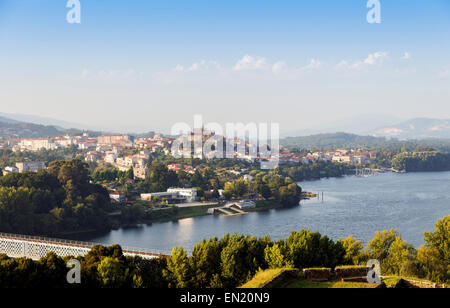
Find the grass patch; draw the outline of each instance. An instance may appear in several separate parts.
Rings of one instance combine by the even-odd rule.
[[[260,288],[267,283],[273,280],[274,279],[284,271],[288,269],[269,269],[267,270],[261,271],[256,274],[254,278],[253,278],[248,282],[240,287],[241,288]]]
[[[392,287],[402,278],[398,277],[386,277],[381,280],[386,284],[387,288]]]
[[[190,218],[193,217],[203,216],[208,214],[207,211],[209,208],[209,206],[199,206],[195,207],[192,207],[178,208],[178,213],[174,216],[176,216],[176,219]]]
[[[421,282],[429,282],[434,283],[429,280],[421,278],[409,277],[391,276],[387,276],[381,279],[386,285],[388,287],[393,287],[400,279],[404,279],[416,281]],[[443,284],[448,288],[450,285],[445,283]],[[442,285],[443,283],[438,283],[438,285]]]
[[[348,288],[352,289],[371,288],[375,288],[379,285],[375,284],[362,283],[350,282],[315,282],[303,280],[299,280],[294,282],[287,286],[289,288],[300,288],[323,289],[344,289]]]
[[[339,266],[335,267],[335,270],[340,269],[344,269],[359,268],[367,268],[367,266],[363,265],[351,265],[347,266]]]
[[[153,211],[151,213],[151,217],[150,222],[162,222],[167,221],[178,220],[188,218],[203,216],[208,215],[207,211],[209,208],[209,206],[199,206],[195,207],[171,208]]]

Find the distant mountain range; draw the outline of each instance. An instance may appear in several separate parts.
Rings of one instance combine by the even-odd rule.
[[[363,115],[335,121],[326,125],[320,125],[306,129],[294,131],[286,134],[282,134],[282,137],[289,137],[308,136],[322,134],[333,134],[337,132],[343,132],[356,135],[380,137],[393,138],[404,140],[410,139],[417,140],[431,138],[450,138],[450,119],[415,118],[415,119],[404,120],[387,115],[377,114],[371,115]]]
[[[409,120],[396,125],[385,126],[375,130],[372,134],[373,136],[393,138],[402,139],[415,139],[438,138],[450,138],[450,119],[438,119],[420,118]]]
[[[306,137],[315,138],[319,135],[321,140],[327,143],[326,139],[330,138],[330,144],[346,143],[355,141],[361,144],[362,141],[372,143],[377,141],[376,137],[385,137],[389,139],[408,140],[417,140],[433,138],[437,138],[450,139],[450,119],[441,119],[419,118],[404,121],[398,120],[398,118],[387,115],[380,115],[373,114],[349,118],[331,123],[325,126],[318,126],[314,128],[296,131],[281,136],[288,137],[284,140],[298,140],[294,137],[302,136],[306,138],[299,139],[301,144],[311,144],[310,140]],[[88,130],[93,133],[97,133],[103,129],[100,128],[90,127],[80,124],[44,117],[30,115],[14,114],[4,113],[0,112],[0,137],[11,138],[50,137],[83,130]],[[337,134],[336,132],[346,132]]]
[[[111,133],[131,133],[134,131],[140,131],[141,133],[136,135],[144,134],[148,132],[148,130],[145,130],[143,126],[134,130],[125,128],[121,129],[120,127],[113,128],[109,127],[102,127],[96,124],[90,125],[82,124],[48,117],[44,117],[32,115],[22,114],[12,114],[8,113],[0,112],[0,121],[10,123],[30,123],[39,125],[50,126],[56,127],[57,129],[64,130],[80,130],[94,132],[99,132],[101,131]]]
[[[36,124],[21,122],[2,117],[0,117],[0,137],[9,139],[20,138],[31,138],[50,137],[59,136],[65,134],[65,131],[54,126],[48,126]]]
[[[21,121],[3,116],[0,115],[0,137],[8,139],[34,138],[53,137],[69,134],[73,135],[80,134],[84,131],[88,131],[90,135],[95,136],[99,135],[100,133],[96,131],[77,129],[79,128],[65,128],[53,125],[45,125]]]
[[[46,117],[22,114],[12,114],[0,112],[0,121],[6,120],[18,122],[30,123],[48,126],[54,126],[59,128],[68,129],[87,129],[94,130],[97,128],[77,123],[74,123],[62,120]]]
[[[322,124],[318,124],[301,130],[292,131],[282,134],[282,137],[290,137],[307,136],[321,134],[333,134],[337,132],[344,132],[359,135],[371,135],[379,128],[399,123],[405,120],[400,118],[386,114],[377,114],[365,114],[339,119]]]

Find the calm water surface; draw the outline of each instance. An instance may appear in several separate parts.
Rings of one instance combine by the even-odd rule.
[[[350,235],[367,243],[374,235],[375,231],[393,228],[397,228],[403,238],[417,247],[423,244],[423,232],[434,230],[434,225],[438,219],[450,214],[450,172],[436,173],[384,174],[366,178],[350,177],[335,179],[325,179],[317,181],[299,183],[305,191],[325,193],[323,200],[314,200],[302,201],[301,206],[292,209],[274,210],[233,217],[215,216],[208,216],[181,220],[176,222],[159,223],[114,231],[106,235],[88,238],[88,240],[105,244],[120,244],[124,246],[152,249],[165,253],[170,252],[173,246],[182,246],[190,250],[195,244],[203,239],[215,236],[220,237],[227,233],[249,234],[259,236],[269,235],[273,239],[285,238],[294,230],[307,229],[320,232],[335,240]]]

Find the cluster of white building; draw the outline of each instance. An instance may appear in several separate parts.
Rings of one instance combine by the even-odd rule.
[[[159,149],[169,149],[170,142],[174,140],[163,137],[160,135],[156,135],[152,138],[136,138],[128,134],[114,135],[104,135],[97,137],[89,137],[87,133],[79,136],[64,136],[44,138],[9,139],[3,143],[9,146],[15,151],[38,151],[43,149],[50,150],[67,147],[75,144],[80,150],[91,150],[114,149],[120,150],[126,148],[133,148],[133,147],[150,149],[153,153]]]
[[[4,168],[3,171],[3,175],[6,175],[10,173],[14,173],[33,172],[37,172],[37,171],[46,169],[45,163],[41,162],[19,162],[14,165],[16,166],[9,166]]]
[[[356,150],[351,150],[339,149],[334,151],[309,153],[308,155],[303,155],[285,150],[280,153],[280,164],[307,165],[319,161],[328,161],[351,164],[363,164],[370,163],[371,159],[375,158],[378,153],[374,151],[369,152],[365,152],[358,149]]]
[[[153,201],[156,199],[161,200],[166,199],[167,204],[190,203],[197,201],[197,189],[193,188],[171,188],[166,191],[168,192],[163,192],[149,193],[141,194],[141,200],[148,201]]]

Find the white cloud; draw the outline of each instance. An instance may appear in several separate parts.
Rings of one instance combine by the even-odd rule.
[[[377,52],[372,54],[371,54],[364,60],[364,64],[371,65],[377,65],[381,64],[386,60],[388,59],[389,54],[386,52]]]
[[[342,60],[342,61],[338,63],[335,67],[335,69],[339,69],[337,70],[343,69],[347,69],[350,65],[348,61],[344,60]]]
[[[185,70],[185,68],[181,65],[177,65],[174,69],[174,71],[179,72],[181,72]]]
[[[353,69],[358,70],[362,69],[366,67],[375,66],[379,66],[389,59],[389,53],[387,52],[374,52],[376,53],[369,54],[365,59],[352,62],[351,62],[344,60],[338,63],[335,67],[335,69]]]
[[[262,57],[254,57],[247,55],[244,56],[244,57],[237,62],[233,69],[236,71],[247,70],[251,70],[264,69],[266,66],[266,59]]]
[[[312,70],[317,69],[323,66],[322,65],[322,64],[320,60],[319,59],[315,59],[313,57],[310,61],[310,62],[305,68],[305,69]]]
[[[202,70],[205,71],[214,69],[218,70],[222,69],[220,64],[216,61],[210,61],[203,60],[194,63],[188,67],[185,67],[181,65],[177,65],[174,69],[174,71],[179,72],[194,72]]]
[[[402,57],[403,60],[411,60],[412,58],[412,54],[409,52],[405,52],[403,56]]]
[[[283,61],[279,61],[275,63],[274,63],[272,67],[272,72],[274,73],[278,73],[284,70],[286,66],[286,63]]]
[[[444,69],[441,73],[440,72],[438,76],[441,78],[445,78],[450,76],[450,68],[448,68]]]

